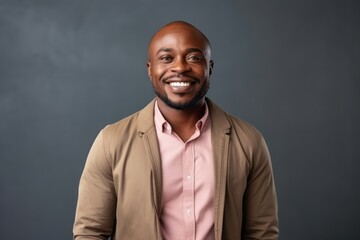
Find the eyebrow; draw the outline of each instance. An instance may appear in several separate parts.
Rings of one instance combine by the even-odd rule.
[[[194,52],[198,52],[203,54],[203,51],[201,49],[197,48],[190,48],[186,49],[186,52],[189,53]],[[174,49],[170,48],[161,48],[155,53],[157,54],[161,52],[170,52]]]

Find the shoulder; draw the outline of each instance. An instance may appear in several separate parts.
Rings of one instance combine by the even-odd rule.
[[[153,110],[154,102],[152,101],[145,107],[139,111],[114,123],[108,125],[104,128],[101,131],[104,139],[111,142],[116,141],[120,141],[118,140],[124,141],[132,138],[140,132],[145,132],[152,128],[154,124],[153,115]]]
[[[139,113],[140,112],[137,112],[135,113],[117,121],[117,122],[106,125],[102,130],[104,133],[105,134],[110,136],[112,135],[116,135],[120,132],[124,132],[123,131],[132,129],[136,124]]]
[[[252,159],[257,158],[258,155],[261,155],[265,148],[267,149],[265,141],[260,131],[255,127],[251,124],[237,117],[227,114],[228,118],[231,123],[231,134],[232,138],[233,146],[237,146],[237,148],[241,148],[245,153],[248,159]]]
[[[213,133],[216,134],[213,136],[222,136],[217,133],[221,132],[225,132],[229,135],[230,139],[230,143],[231,149],[237,151],[244,152],[248,160],[252,159],[263,152],[267,148],[263,137],[259,130],[251,124],[244,120],[240,118],[226,112],[216,105],[210,101],[208,101],[211,117]]]
[[[218,106],[209,99],[207,99],[207,104],[208,104],[212,122],[217,128],[221,128],[223,129],[228,128],[231,135],[236,135],[242,139],[244,138],[250,141],[258,141],[262,136],[258,129],[248,122],[223,110],[222,108]]]
[[[226,114],[226,115],[232,127],[232,131],[238,135],[240,135],[247,138],[248,140],[255,141],[259,141],[259,140],[262,136],[262,135],[258,129],[250,123],[240,118],[227,113]]]

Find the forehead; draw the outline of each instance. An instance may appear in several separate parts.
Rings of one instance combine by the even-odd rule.
[[[206,55],[210,54],[209,44],[203,35],[198,30],[188,26],[177,25],[173,26],[169,26],[162,29],[154,35],[150,43],[149,48],[149,56],[156,54],[160,50],[165,48],[170,49],[175,51],[179,51],[188,49],[192,48],[194,49],[198,49]]]

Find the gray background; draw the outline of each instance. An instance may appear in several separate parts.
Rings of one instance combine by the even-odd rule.
[[[360,106],[360,5],[359,1],[294,1],[290,0],[266,1],[167,1],[101,1],[89,0],[57,1],[0,1],[0,221],[0,239],[71,239],[78,182],[89,148],[101,128],[142,108],[154,97],[145,67],[147,43],[154,31],[167,22],[179,19],[188,21],[199,27],[212,41],[215,66],[209,96],[226,110],[254,124],[264,135],[271,151],[278,194],[281,229],[281,239],[301,240],[308,239],[360,239],[359,139]]]

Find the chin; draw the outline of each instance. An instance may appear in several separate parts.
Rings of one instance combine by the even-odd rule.
[[[197,98],[190,99],[186,101],[174,101],[168,98],[161,98],[162,101],[168,106],[174,109],[181,110],[185,110],[193,108],[198,105],[201,101],[201,99],[197,99]]]

